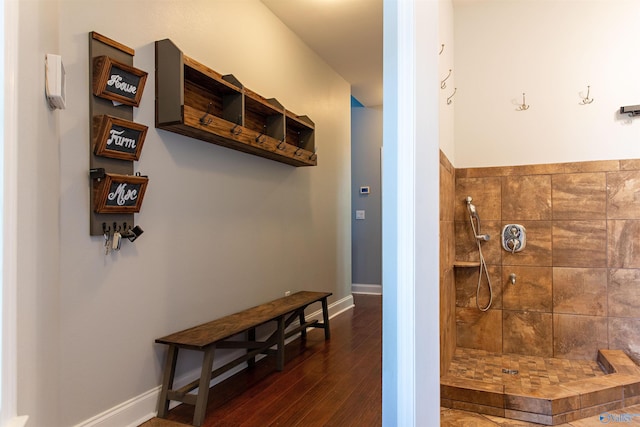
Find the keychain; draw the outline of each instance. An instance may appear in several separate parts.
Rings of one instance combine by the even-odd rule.
[[[109,231],[105,231],[104,235],[104,239],[105,255],[107,255],[110,253],[112,244],[111,239],[111,235]]]
[[[120,250],[121,244],[121,237],[122,237],[118,230],[113,233],[112,244],[112,248],[115,252],[116,251]]]

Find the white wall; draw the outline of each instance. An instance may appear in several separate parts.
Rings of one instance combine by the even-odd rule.
[[[456,0],[454,9],[455,19],[455,72],[458,91],[455,97],[455,164],[457,168],[632,158],[640,158],[640,120],[618,115],[619,106],[640,104],[640,92],[637,74],[640,64],[634,32],[640,17],[640,3],[634,0],[555,1],[548,0],[482,1]],[[589,84],[594,103],[580,106],[580,94],[585,95]],[[517,105],[522,103],[522,92],[531,108],[526,111],[516,111]]]
[[[440,45],[438,47],[438,73],[439,79],[438,83],[439,91],[439,141],[440,149],[454,165],[455,163],[455,138],[454,115],[457,102],[457,89],[456,77],[457,73],[454,69],[455,50],[454,39],[454,13],[452,0],[439,0],[438,5],[439,10],[438,33]]]
[[[351,280],[350,239],[350,86],[302,43],[257,0],[147,1],[44,0],[21,3],[20,61],[24,65],[20,83],[28,97],[21,102],[20,123],[25,154],[20,165],[26,191],[21,201],[22,227],[29,237],[20,251],[22,285],[20,309],[22,376],[27,380],[19,389],[20,413],[30,413],[30,426],[71,426],[157,387],[166,349],[153,343],[156,337],[281,296],[287,290],[327,290],[334,293],[330,303],[349,296]],[[274,97],[293,112],[310,116],[316,124],[317,167],[297,168],[154,129],[154,40],[169,38],[188,55],[222,74],[233,73],[244,85],[266,97]],[[105,257],[101,237],[89,237],[89,119],[88,32],[95,31],[135,49],[134,65],[150,73],[141,104],[134,112],[134,120],[150,127],[136,170],[149,175],[150,181],[141,212],[135,220],[146,232],[134,243],[124,242],[121,251]],[[49,113],[44,104],[43,61],[45,51],[62,54],[67,74],[67,110]],[[179,364],[179,374],[195,366],[196,357]]]
[[[16,269],[17,291],[17,410],[19,415],[30,414],[29,426],[44,426],[58,417],[59,319],[60,276],[59,271],[60,252],[59,159],[59,114],[50,111],[44,96],[44,57],[47,52],[55,53],[58,48],[58,0],[18,2],[19,34],[17,82],[18,102],[16,114],[18,120],[17,129],[17,230]]]

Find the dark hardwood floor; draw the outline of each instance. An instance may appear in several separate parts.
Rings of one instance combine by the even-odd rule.
[[[340,426],[381,426],[381,408],[382,296],[354,295],[355,307],[331,319],[331,340],[324,341],[324,330],[310,328],[305,341],[297,339],[287,346],[285,369],[281,372],[275,371],[275,359],[270,356],[263,359],[250,369],[246,369],[212,388],[210,394],[204,427],[259,426]],[[168,419],[187,424],[191,423],[193,415],[193,406],[181,405],[170,411]]]

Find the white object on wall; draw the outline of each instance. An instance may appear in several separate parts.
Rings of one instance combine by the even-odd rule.
[[[66,78],[64,66],[60,55],[50,54],[46,54],[45,61],[45,88],[46,94],[49,104],[52,109],[65,109],[66,105]]]

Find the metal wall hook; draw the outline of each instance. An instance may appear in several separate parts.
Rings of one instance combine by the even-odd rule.
[[[457,91],[457,88],[454,88],[454,92],[448,97],[446,103],[447,101],[447,105],[450,105],[452,103],[452,99],[455,95]]]
[[[525,93],[523,93],[522,96],[523,96],[523,100],[521,105],[517,108],[517,111],[524,111],[529,109],[530,107],[530,106],[526,104],[525,97]]]
[[[286,146],[285,139],[287,137],[283,137],[283,138],[277,146],[277,147],[279,150],[283,150]]]
[[[93,179],[97,180],[99,182],[106,177],[106,175],[105,168],[94,168],[89,170],[90,174],[90,178]]]
[[[208,119],[207,115],[208,117],[211,113],[211,109],[214,103],[210,102],[207,107],[206,113],[199,119],[200,123],[205,126],[209,125],[212,121],[212,119],[210,116]]]
[[[266,132],[266,125],[264,125],[264,130],[255,138],[255,142],[259,144],[262,144],[264,141],[263,135],[264,136]]]
[[[302,148],[298,147],[294,153],[294,156],[300,156],[301,152],[302,152]]]
[[[237,124],[235,124],[233,128],[229,131],[234,135],[239,135],[242,133],[242,129],[241,125]]]
[[[441,86],[440,84],[441,89],[445,89],[446,87],[446,82],[449,78],[451,75],[452,71],[450,68],[448,74],[441,82]]]
[[[583,97],[581,102],[579,103],[582,105],[586,105],[591,104],[594,100],[593,98],[589,98],[590,90],[590,86],[587,86],[588,88],[586,97]]]
[[[439,56],[440,55],[443,53],[445,46],[445,44],[441,44],[441,48],[439,52]]]
[[[309,160],[311,161],[315,161],[313,160],[317,159],[317,151],[315,152],[309,156]]]
[[[243,129],[242,126],[242,115],[238,115],[238,119],[236,123],[231,130],[231,133],[236,136],[241,134]]]

